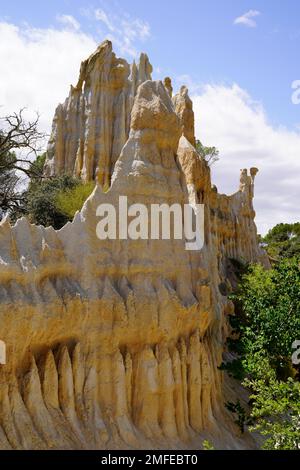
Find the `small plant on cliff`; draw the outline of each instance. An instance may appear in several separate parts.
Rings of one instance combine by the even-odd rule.
[[[244,433],[246,424],[247,425],[252,424],[253,421],[247,413],[245,409],[241,404],[239,400],[236,401],[238,402],[232,403],[234,402],[229,402],[225,403],[225,407],[232,413],[234,414],[235,418],[235,422],[239,428],[242,435]]]
[[[204,450],[215,450],[215,449],[212,443],[208,440],[204,440],[202,444],[203,451]]]
[[[214,147],[207,147],[202,144],[200,140],[196,140],[196,149],[200,156],[206,161],[209,166],[213,165],[215,162],[219,160],[219,150]]]

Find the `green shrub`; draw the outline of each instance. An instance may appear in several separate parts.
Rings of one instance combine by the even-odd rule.
[[[243,275],[237,291],[230,297],[234,300],[236,315],[229,317],[235,335],[228,341],[229,350],[235,353],[235,359],[229,363],[222,364],[221,368],[226,370],[236,378],[243,381],[243,385],[249,388],[251,394],[250,399],[251,410],[250,416],[253,420],[253,424],[250,429],[258,431],[265,437],[263,448],[268,449],[300,449],[300,385],[296,377],[297,368],[291,363],[292,349],[292,343],[300,336],[300,264],[298,258],[283,259],[270,270],[266,270],[260,265],[250,266],[247,273]],[[227,407],[236,417],[235,421],[241,430],[249,423],[248,418],[239,403],[227,403]]]
[[[55,200],[56,208],[70,220],[72,220],[76,212],[81,210],[82,207],[87,198],[89,197],[93,190],[95,186],[94,182],[85,183],[80,183],[72,188],[59,191],[57,195]]]
[[[237,315],[232,318],[232,325],[240,336],[237,342],[240,353],[248,357],[253,357],[262,350],[267,353],[271,365],[275,367],[279,375],[285,373],[290,369],[292,343],[300,332],[300,268],[299,261],[294,258],[287,260],[283,260],[271,270],[265,270],[261,265],[251,266],[248,273],[242,277],[242,282],[236,293],[231,295],[237,306]],[[247,373],[251,365],[248,358],[245,364]]]
[[[266,438],[263,444],[263,449],[290,450],[300,450],[300,383],[290,378],[286,381],[278,381],[275,373],[270,373],[272,370],[269,366],[269,369],[264,368],[264,374],[260,378],[252,379],[246,379],[244,385],[249,387],[252,392],[250,397],[252,404],[252,409],[251,416],[256,423],[249,429],[253,431],[258,431]]]
[[[229,402],[225,403],[225,407],[232,413],[233,413],[235,417],[235,422],[239,428],[242,435],[243,434],[245,430],[245,426],[251,424],[252,420],[249,416],[244,408],[241,404],[239,400],[236,401],[238,402],[232,403],[234,402]]]
[[[269,231],[267,235],[260,240],[264,245],[269,255],[274,259],[279,260],[283,258],[300,257],[300,222],[292,224],[278,224]]]
[[[202,444],[203,451],[204,450],[215,450],[213,444],[208,440],[204,440]]]
[[[79,180],[67,175],[62,176],[49,179],[35,180],[31,182],[25,196],[25,201],[23,209],[23,215],[26,215],[32,223],[45,226],[52,226],[56,229],[60,229],[64,225],[70,220],[68,216],[61,211],[57,204],[56,200],[58,193],[72,189],[81,183]]]

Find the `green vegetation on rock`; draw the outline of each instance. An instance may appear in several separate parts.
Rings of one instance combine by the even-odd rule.
[[[281,260],[268,270],[259,265],[249,266],[248,271],[241,276],[241,280],[238,288],[232,297],[235,303],[236,314],[230,317],[233,334],[228,341],[229,349],[236,355],[236,359],[222,366],[232,375],[241,381],[250,391],[250,403],[251,411],[248,417],[238,409],[234,403],[230,404],[231,410],[238,418],[242,416],[243,424],[239,418],[237,423],[240,427],[246,423],[248,418],[254,421],[249,430],[260,432],[265,438],[262,448],[269,449],[300,449],[300,397],[299,366],[292,363],[293,342],[300,339],[300,260],[298,256],[290,258],[281,254]],[[277,229],[270,234],[270,240],[279,233]],[[300,224],[294,224],[297,228]]]

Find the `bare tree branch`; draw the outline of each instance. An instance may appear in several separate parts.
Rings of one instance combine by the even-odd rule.
[[[33,120],[26,120],[24,116],[25,107],[18,112],[0,118],[0,212],[4,213],[20,207],[24,199],[23,191],[20,190],[22,175],[27,179],[39,178],[43,177],[40,166],[33,162],[36,158],[39,152],[43,150],[46,134],[38,130],[39,117],[38,112]]]

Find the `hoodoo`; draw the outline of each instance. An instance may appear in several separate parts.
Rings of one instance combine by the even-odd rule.
[[[230,267],[232,259],[264,263],[265,257],[257,242],[252,201],[256,169],[242,171],[239,191],[229,196],[219,194],[211,182],[210,169],[194,148],[194,116],[191,101],[185,86],[173,98],[171,80],[151,81],[152,68],[146,55],[142,54],[139,64],[130,66],[124,59],[115,58],[110,41],[105,41],[81,66],[79,80],[64,103],[56,108],[46,162],[46,175],[73,174],[85,180],[97,180],[95,189],[73,221],[59,230],[32,225],[23,217],[12,226],[7,218],[0,223],[0,332],[6,347],[6,363],[0,366],[0,449],[200,448],[203,439],[210,439],[219,448],[246,447],[250,444],[238,436],[224,405],[228,379],[219,368],[228,331],[227,317],[234,309],[228,297],[231,289]],[[118,207],[119,196],[126,196],[129,204],[204,204],[204,247],[199,251],[187,251],[184,240],[99,239],[96,234],[97,218],[96,211],[99,204],[108,203]]]

